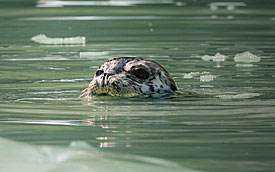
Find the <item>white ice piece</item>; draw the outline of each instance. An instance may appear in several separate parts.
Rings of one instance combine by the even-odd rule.
[[[215,96],[222,99],[247,99],[257,97],[261,95],[258,93],[241,93],[243,94],[229,95],[221,95]]]
[[[211,61],[212,60],[214,56],[204,55],[203,57],[202,55],[202,60],[207,61]]]
[[[243,67],[245,68],[254,67],[258,65],[250,64],[236,64],[236,67]]]
[[[101,56],[105,56],[109,55],[109,52],[105,51],[101,51],[103,52],[80,52],[80,58],[85,58],[94,57]]]
[[[235,7],[244,6],[246,6],[246,3],[242,2],[211,2],[209,5],[211,10],[218,10],[220,6],[221,7],[226,7],[228,11],[231,11],[235,9]]]
[[[201,73],[197,72],[192,72],[184,74],[183,78],[188,79],[190,79],[194,77],[195,76],[197,76]]]
[[[235,55],[234,60],[236,62],[252,63],[253,62],[260,62],[261,58],[261,57],[255,55],[248,51],[241,53]]]
[[[213,81],[216,77],[217,76],[211,75],[204,75],[200,76],[200,82],[209,82]]]
[[[204,72],[206,71],[202,72],[195,72],[185,73],[183,77],[185,79],[191,79],[198,76],[206,74],[210,74],[210,72]]]
[[[43,34],[38,34],[40,35],[37,35],[31,38],[32,41],[42,44],[50,44],[55,45],[72,44],[70,45],[75,44],[85,44],[86,40],[86,38],[84,37],[75,37],[59,38],[50,38]]]
[[[217,53],[213,56],[206,55],[202,56],[202,60],[207,61],[212,61],[210,60],[217,62],[225,61],[227,57],[227,56],[224,55],[220,53]]]

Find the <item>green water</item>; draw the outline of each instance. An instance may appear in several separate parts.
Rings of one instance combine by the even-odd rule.
[[[219,6],[217,10],[211,9],[207,0],[193,1],[149,1],[140,1],[136,4],[129,0],[122,4],[117,1],[110,5],[95,3],[101,1],[85,1],[94,3],[84,5],[83,1],[61,7],[37,7],[43,5],[43,1],[27,0],[0,0],[0,152],[0,168],[9,171],[47,171],[45,164],[51,163],[49,169],[59,171],[70,170],[73,163],[76,171],[104,171],[107,162],[112,171],[190,171],[194,170],[210,172],[217,171],[242,171],[253,172],[274,171],[275,165],[275,49],[275,2],[268,0],[243,1],[241,5],[234,8]],[[163,65],[174,78],[180,90],[199,93],[203,98],[195,97],[173,96],[166,98],[123,98],[101,97],[89,102],[78,100],[79,93],[92,78],[97,66],[111,57],[136,56],[154,60]],[[43,34],[53,38],[82,36],[86,37],[86,45],[44,45],[31,41],[32,36]],[[83,141],[91,147],[80,148],[87,150],[83,155],[73,152],[66,164],[58,165],[59,160],[52,157],[61,152],[69,153],[72,149],[67,147],[75,141]],[[45,144],[50,151],[48,160],[41,159],[42,165],[33,167],[33,161],[23,157],[42,157],[40,150]],[[252,62],[247,59],[243,62],[236,60],[235,55],[247,51],[255,55],[258,60]],[[214,56],[217,52],[228,57],[221,60],[205,60],[206,55]],[[98,55],[80,56],[83,52],[99,53]],[[148,167],[149,158],[158,162]]]

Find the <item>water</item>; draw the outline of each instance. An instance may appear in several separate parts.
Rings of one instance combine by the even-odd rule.
[[[275,165],[275,101],[275,49],[275,21],[274,2],[269,0],[259,1],[241,1],[237,3],[216,3],[207,0],[195,1],[174,1],[170,0],[156,1],[56,1],[13,0],[15,1],[1,1],[0,20],[0,158],[0,171],[145,171],[245,171],[249,172],[274,171]],[[197,92],[201,97],[187,97],[180,95],[162,98],[123,98],[101,97],[89,102],[78,100],[79,93],[91,79],[98,65],[111,58],[121,56],[137,56],[155,60],[166,68],[174,78],[181,91]],[[76,45],[45,45],[33,42],[31,38],[42,33],[51,38],[86,37],[86,44]]]

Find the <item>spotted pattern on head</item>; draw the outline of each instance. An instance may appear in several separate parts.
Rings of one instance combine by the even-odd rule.
[[[170,75],[162,66],[155,62],[150,60],[146,60],[141,58],[125,57],[121,57],[119,58],[115,58],[106,62],[98,67],[93,79],[90,83],[88,87],[81,92],[80,98],[89,98],[96,95],[105,95],[116,96],[131,97],[145,95],[149,95],[163,93],[171,93],[177,90],[177,87],[174,81]]]

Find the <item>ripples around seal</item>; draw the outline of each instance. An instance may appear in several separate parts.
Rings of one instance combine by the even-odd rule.
[[[209,172],[216,171],[249,172],[274,171],[275,140],[274,133],[275,129],[274,102],[275,97],[274,30],[274,4],[269,0],[254,1],[244,0],[240,2],[213,2],[209,0],[145,1],[62,1],[28,0],[20,1],[1,1],[0,20],[0,150],[0,170],[13,171],[111,171],[196,171],[194,169]],[[108,59],[123,56],[142,57],[156,61],[165,67],[174,78],[181,92],[195,92],[201,96],[174,95],[170,97],[152,98],[124,98],[100,97],[87,102],[78,100],[79,93],[91,79],[97,67]],[[85,44],[77,44],[71,39],[81,37]],[[40,35],[42,41],[32,42],[36,35]],[[122,2],[126,6],[114,6]]]

